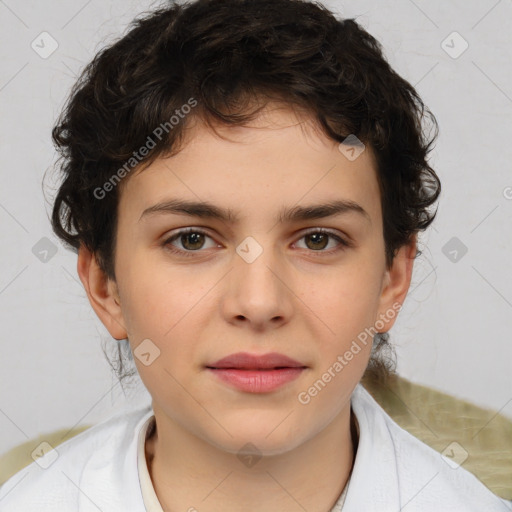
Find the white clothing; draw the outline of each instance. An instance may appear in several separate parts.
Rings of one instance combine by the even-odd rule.
[[[144,439],[154,411],[149,406],[115,416],[84,431],[56,448],[58,456],[46,469],[42,469],[56,454],[52,451],[20,471],[0,487],[0,512],[162,512],[146,468],[144,452]],[[351,479],[345,490],[343,512],[507,512],[512,511],[512,503],[495,495],[474,476],[462,467],[453,469],[444,457],[397,425],[364,388],[359,383],[352,394],[351,405],[359,425],[359,442]],[[342,495],[331,512],[341,510]]]

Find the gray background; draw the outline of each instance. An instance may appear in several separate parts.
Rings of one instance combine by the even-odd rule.
[[[436,223],[419,238],[423,255],[417,260],[409,295],[391,335],[397,348],[399,374],[512,417],[512,346],[510,338],[512,323],[512,235],[511,115],[512,111],[511,33],[512,4],[511,0],[461,1],[324,1],[325,5],[344,16],[354,17],[382,43],[391,65],[414,85],[439,121],[440,135],[431,160],[444,185]],[[114,349],[115,342],[94,314],[76,272],[76,255],[65,250],[51,231],[49,220],[50,202],[57,182],[50,169],[46,179],[46,200],[42,188],[43,174],[56,162],[49,131],[77,74],[101,47],[117,38],[134,16],[159,3],[133,0],[17,1],[0,1],[2,66],[0,70],[1,140],[0,234],[1,238],[0,293],[1,356],[0,368],[0,453],[43,432],[97,422],[122,409],[150,399],[141,385],[123,393],[101,350],[101,339]],[[51,55],[44,55],[54,44],[59,45]],[[56,254],[41,252],[55,246]]]

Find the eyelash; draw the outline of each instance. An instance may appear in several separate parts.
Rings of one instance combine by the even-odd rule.
[[[191,233],[198,233],[206,236],[212,238],[208,233],[199,228],[187,228],[177,232],[163,242],[162,245],[172,253],[187,257],[193,257],[195,253],[202,252],[201,249],[195,250],[196,251],[178,249],[170,243],[182,236]],[[340,245],[333,250],[327,251],[322,250],[316,251],[310,250],[313,254],[316,253],[315,256],[320,256],[325,254],[329,255],[353,246],[353,244],[330,231],[323,228],[313,228],[302,235],[299,239],[300,240],[305,237],[312,234],[320,233],[328,235],[338,241]]]

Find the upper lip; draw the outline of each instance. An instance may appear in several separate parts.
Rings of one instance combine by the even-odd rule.
[[[261,355],[255,355],[242,352],[234,353],[215,362],[206,366],[209,368],[221,368],[225,369],[229,368],[244,369],[248,370],[253,369],[266,369],[292,367],[306,367],[305,365],[289,357],[279,353],[274,352]]]

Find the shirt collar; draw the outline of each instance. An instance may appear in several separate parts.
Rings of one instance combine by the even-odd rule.
[[[359,444],[345,503],[344,512],[379,512],[396,511],[401,509],[396,454],[393,439],[387,427],[385,419],[386,413],[362,385],[358,383],[352,394],[351,401],[352,407],[359,424]],[[383,413],[378,415],[379,409]]]

